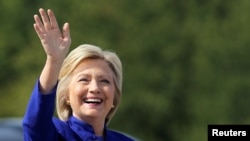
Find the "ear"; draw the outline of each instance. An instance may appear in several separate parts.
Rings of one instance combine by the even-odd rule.
[[[70,102],[69,97],[66,97],[65,100],[67,105],[70,105]]]

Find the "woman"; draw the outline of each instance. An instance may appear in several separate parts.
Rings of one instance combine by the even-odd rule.
[[[23,120],[24,136],[25,141],[112,141],[131,141],[134,140],[118,132],[113,131],[107,128],[106,126],[112,117],[118,106],[121,97],[122,81],[122,66],[119,58],[115,53],[108,51],[104,51],[95,46],[86,44],[85,45],[81,45],[69,53],[66,58],[71,42],[69,24],[65,23],[61,33],[56,19],[51,9],[46,12],[44,9],[39,9],[41,18],[37,15],[34,16],[35,21],[34,28],[41,41],[43,47],[47,56],[46,62],[39,78],[36,83],[25,115]],[[55,101],[59,119],[54,117],[53,117]]]

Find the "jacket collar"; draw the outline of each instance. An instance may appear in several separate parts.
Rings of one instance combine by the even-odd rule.
[[[70,128],[73,130],[76,135],[85,141],[94,141],[92,140],[99,141],[104,141],[103,138],[104,137],[98,136],[95,135],[93,127],[89,124],[81,120],[80,120],[73,116],[71,116],[68,121],[69,123]],[[106,130],[106,125],[104,128],[105,132]]]

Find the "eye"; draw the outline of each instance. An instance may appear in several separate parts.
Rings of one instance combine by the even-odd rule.
[[[81,78],[77,81],[82,82],[88,82],[88,79],[86,78]]]
[[[101,82],[103,83],[110,84],[110,81],[107,79],[102,79]]]

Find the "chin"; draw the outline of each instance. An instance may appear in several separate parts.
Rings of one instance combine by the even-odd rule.
[[[95,118],[99,117],[103,117],[102,113],[101,115],[100,113],[102,112],[95,110],[90,110],[82,112],[84,114],[82,115],[93,117],[97,117]]]

